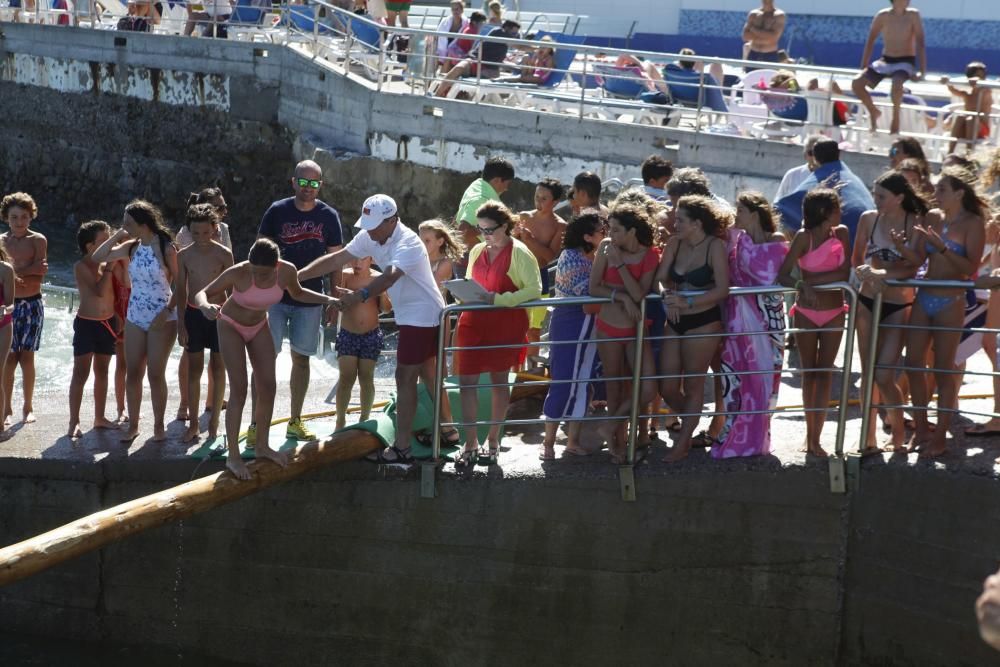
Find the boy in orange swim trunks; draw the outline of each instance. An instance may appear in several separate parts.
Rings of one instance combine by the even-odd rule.
[[[989,88],[979,87],[978,82],[986,80],[987,72],[985,63],[977,61],[967,64],[966,74],[970,88],[966,90],[952,86],[948,77],[941,77],[941,83],[947,86],[950,93],[963,101],[965,115],[955,115],[951,130],[951,136],[956,139],[949,144],[949,153],[953,153],[959,140],[964,140],[967,151],[971,151],[977,140],[986,139],[990,134],[990,116],[993,103],[992,92]],[[971,114],[979,114],[975,118]]]

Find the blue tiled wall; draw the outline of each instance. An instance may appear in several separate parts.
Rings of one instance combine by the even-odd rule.
[[[790,43],[792,55],[797,58],[805,58],[817,64],[855,68],[859,66],[864,44],[871,22],[871,18],[810,15],[789,15],[782,46]],[[983,21],[924,19],[930,71],[962,72],[970,60],[984,60],[993,75],[1000,71],[1000,21]],[[673,51],[683,46],[690,46],[699,52],[722,56],[738,55],[741,51],[740,35],[745,18],[744,12],[705,10],[681,10],[679,35],[649,35],[640,33],[633,36],[632,48]]]

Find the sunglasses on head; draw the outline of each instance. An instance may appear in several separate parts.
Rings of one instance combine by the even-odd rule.
[[[894,157],[899,153],[899,149],[896,147],[891,147],[889,151],[889,155],[890,157]]]
[[[319,188],[321,184],[321,180],[301,178],[301,177],[296,179],[296,182],[299,187],[307,187],[315,189]]]

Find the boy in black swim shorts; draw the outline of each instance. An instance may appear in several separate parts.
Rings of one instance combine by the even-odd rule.
[[[188,427],[183,438],[184,443],[194,441],[199,435],[199,413],[201,378],[204,367],[204,353],[207,348],[211,353],[209,362],[212,394],[209,398],[210,413],[208,439],[214,439],[217,435],[225,387],[225,367],[220,353],[216,322],[207,319],[198,308],[189,303],[193,295],[202,290],[234,263],[232,253],[226,246],[214,240],[218,232],[219,214],[211,204],[196,204],[189,207],[186,220],[193,242],[179,252],[177,257],[178,269],[176,296],[179,307],[182,303],[185,308],[183,316],[177,318],[178,342],[187,352],[188,372],[187,376],[188,414]],[[220,304],[225,300],[223,295],[216,299]]]
[[[391,306],[385,293],[376,298],[368,299],[366,295],[367,287],[380,273],[371,269],[372,257],[366,257],[354,261],[351,266],[342,272],[340,287],[349,292],[361,292],[362,302],[343,312],[335,346],[338,356],[339,377],[336,394],[336,428],[341,430],[346,424],[346,415],[356,379],[360,381],[361,421],[365,421],[369,418],[375,395],[374,380],[375,365],[383,347],[384,337],[378,322],[379,312],[389,310]]]
[[[114,428],[115,424],[105,417],[110,360],[115,353],[117,339],[111,266],[93,261],[92,253],[111,236],[110,226],[102,221],[90,221],[81,225],[76,236],[83,258],[73,266],[80,299],[78,311],[73,323],[73,372],[69,391],[70,417],[67,435],[73,440],[82,437],[80,426],[80,413],[83,393],[93,365],[94,373],[93,397],[95,409],[94,428]]]

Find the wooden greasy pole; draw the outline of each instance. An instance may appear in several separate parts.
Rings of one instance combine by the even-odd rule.
[[[238,481],[227,470],[107,509],[0,550],[0,587],[17,581],[136,533],[206,511],[325,466],[359,459],[381,448],[382,442],[370,433],[360,430],[348,430],[333,435],[324,442],[303,445],[291,453],[287,467],[282,468],[270,461],[253,461],[248,466],[253,476],[250,480]]]

